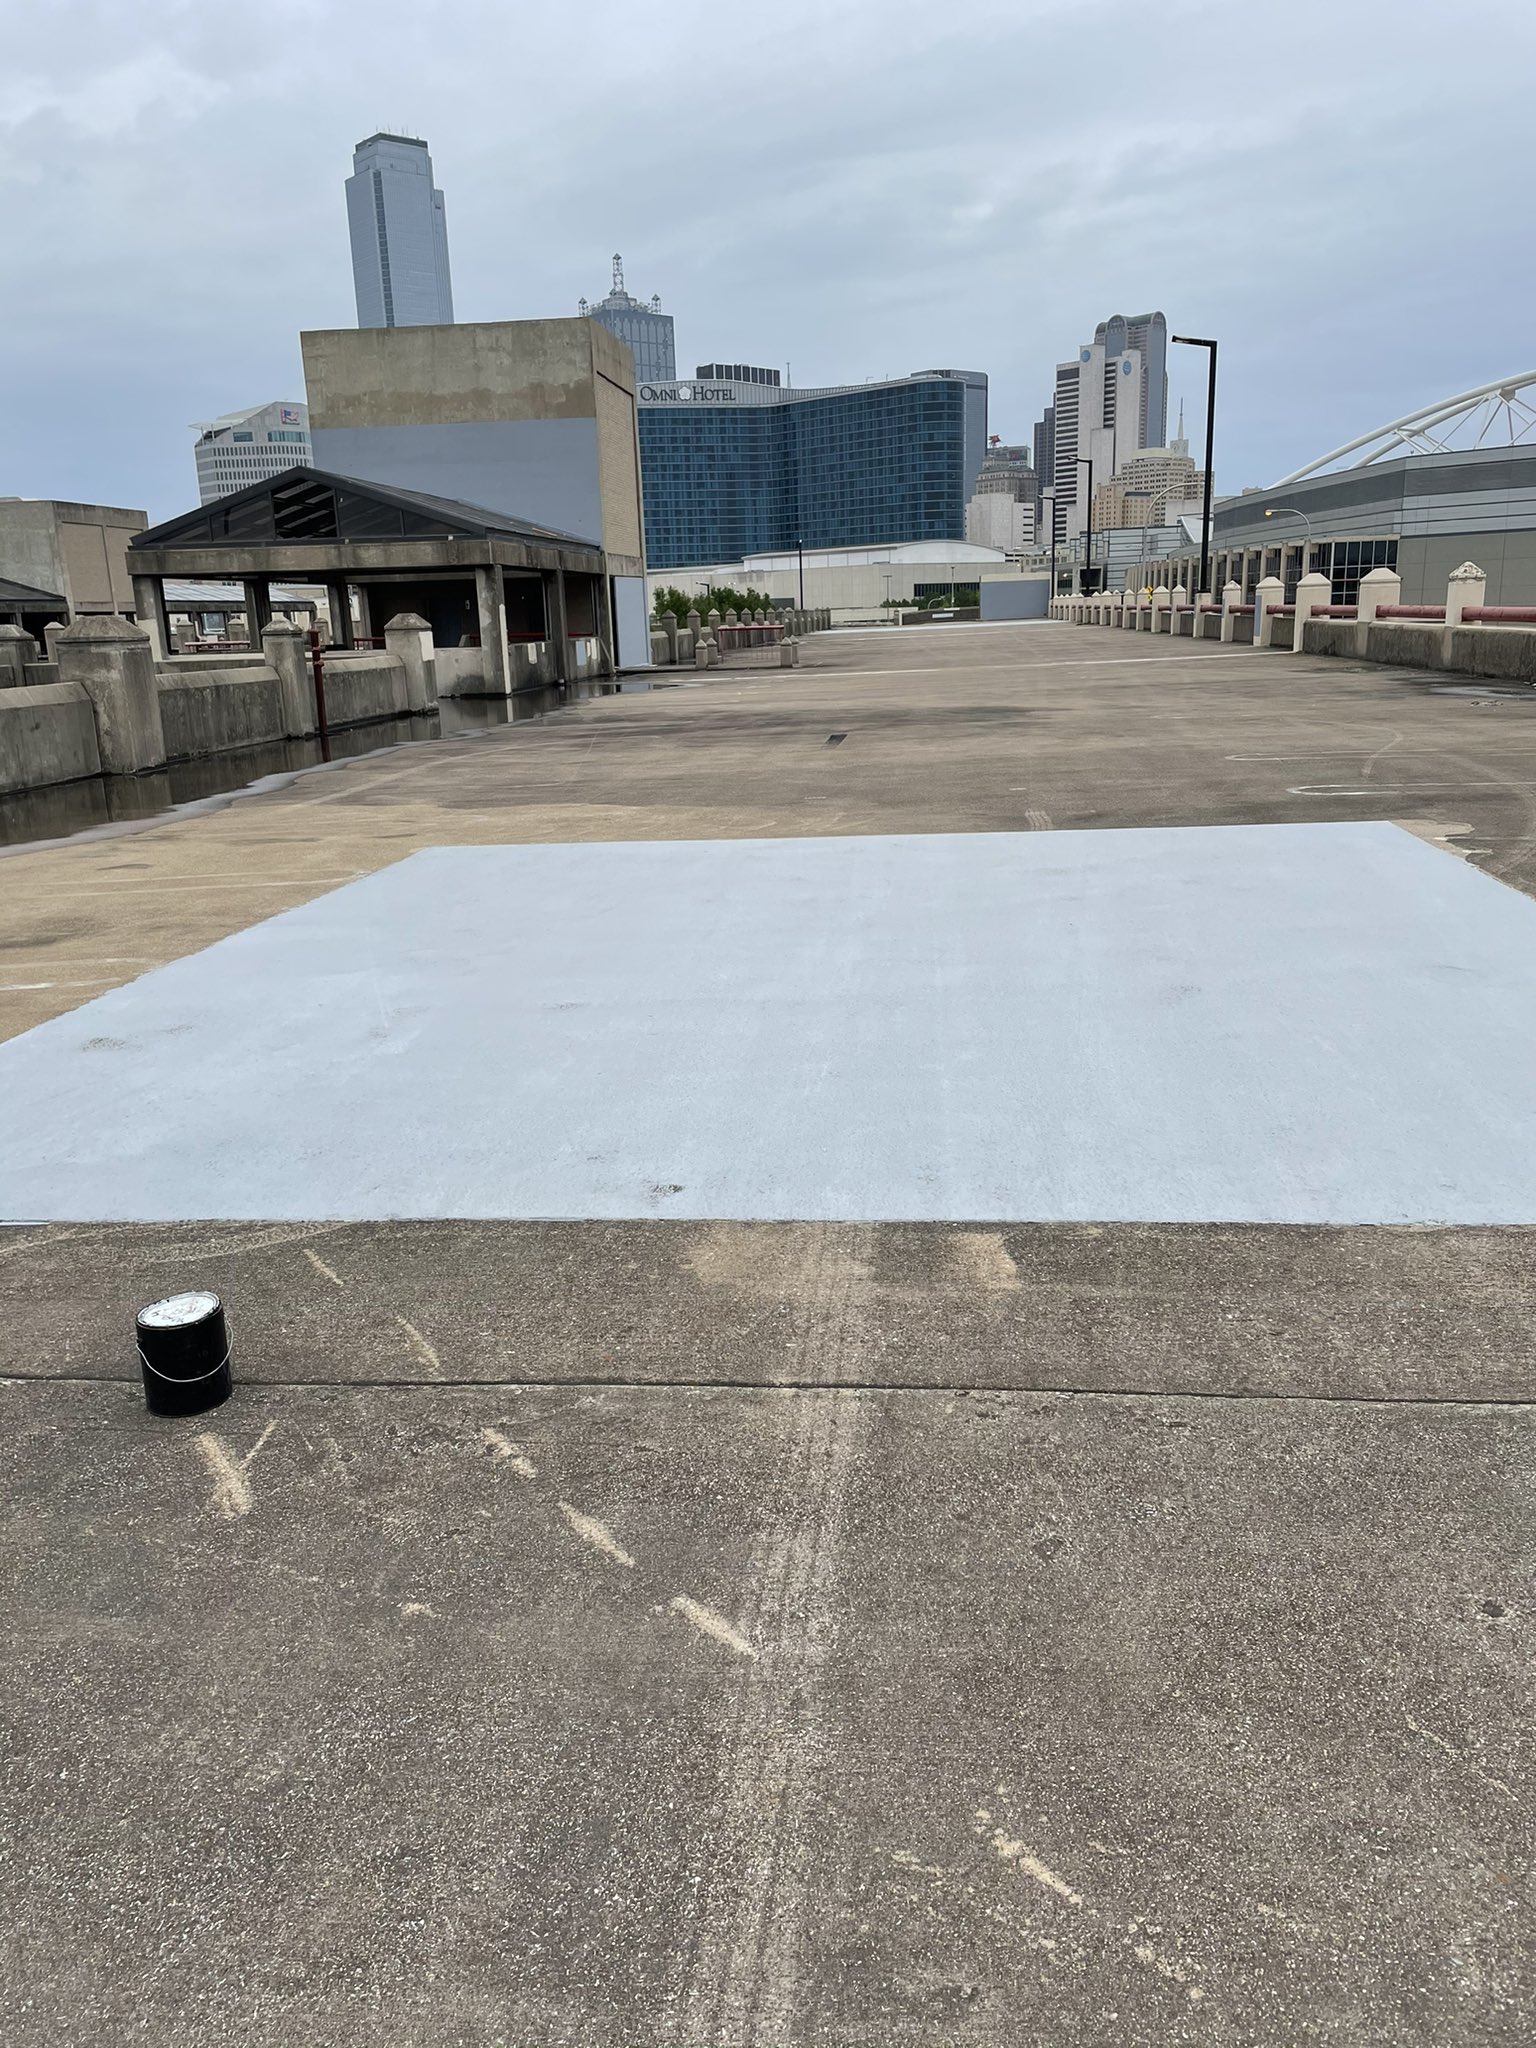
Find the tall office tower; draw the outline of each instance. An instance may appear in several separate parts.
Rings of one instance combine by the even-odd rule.
[[[1104,346],[1107,355],[1116,356],[1135,351],[1141,360],[1137,447],[1160,447],[1166,444],[1168,388],[1166,369],[1167,345],[1167,324],[1162,312],[1131,316],[1113,316],[1096,327],[1095,342]]]
[[[200,503],[209,503],[296,466],[313,466],[307,407],[299,402],[274,402],[196,424],[195,459]]]
[[[355,146],[353,175],[345,184],[359,328],[452,324],[453,313],[443,193],[434,186],[430,154],[425,141],[381,132]]]
[[[1161,446],[1167,418],[1166,323],[1161,312],[1129,319],[1117,315],[1099,325],[1093,342],[1080,348],[1075,360],[1057,365],[1054,410],[1054,531],[1058,542],[1076,538],[1086,527],[1089,503],[1088,466],[1091,461],[1094,487],[1111,479],[1129,458],[1147,445]],[[1136,338],[1155,354],[1151,365]],[[1149,444],[1148,429],[1155,428],[1159,440]]]
[[[659,295],[646,304],[634,298],[625,290],[621,255],[613,255],[612,287],[608,296],[591,307],[584,298],[577,303],[580,316],[594,318],[630,348],[635,360],[637,384],[671,383],[677,379],[673,319],[661,312]]]
[[[1054,485],[1055,449],[1055,419],[1054,406],[1047,406],[1033,429],[1033,452],[1036,487],[1037,522],[1043,514],[1043,493]]]

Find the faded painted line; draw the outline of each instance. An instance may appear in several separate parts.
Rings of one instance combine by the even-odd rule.
[[[995,1829],[991,1838],[994,1851],[1000,1860],[1010,1863],[1043,1887],[1054,1892],[1075,1908],[1081,1908],[1084,1900],[1069,1884],[1034,1855],[1023,1841],[1010,1838],[1000,1829]]]
[[[118,977],[94,977],[86,980],[49,981],[30,983],[0,985],[0,993],[45,991],[52,989],[71,989],[101,986],[114,981]]]
[[[1030,830],[1049,831],[1053,829],[1049,813],[1040,808],[1025,808],[1025,818]]]
[[[686,1596],[678,1595],[669,1602],[670,1608],[690,1623],[695,1629],[731,1650],[737,1655],[756,1661],[759,1653],[718,1613]]]
[[[482,1445],[499,1461],[504,1461],[518,1477],[531,1480],[537,1477],[537,1468],[521,1447],[496,1428],[487,1427],[480,1430],[479,1435]]]
[[[581,1512],[566,1500],[559,1500],[558,1506],[568,1525],[579,1538],[620,1566],[633,1569],[635,1561],[618,1543],[608,1528],[601,1522]]]
[[[423,1362],[428,1365],[441,1376],[443,1370],[439,1356],[432,1346],[414,1325],[402,1317],[396,1316],[395,1320],[406,1334]]]
[[[971,1287],[983,1293],[1017,1292],[1020,1286],[1017,1266],[998,1232],[959,1232],[948,1239],[950,1255],[959,1278]]]
[[[319,1274],[339,1289],[345,1289],[345,1284],[337,1273],[312,1250],[305,1246],[304,1256]]]
[[[215,1489],[212,1506],[225,1520],[234,1521],[248,1516],[252,1503],[252,1491],[247,1474],[250,1466],[271,1436],[276,1426],[274,1422],[269,1424],[257,1442],[245,1456],[237,1461],[224,1441],[213,1432],[201,1432],[194,1441],[214,1482]]]

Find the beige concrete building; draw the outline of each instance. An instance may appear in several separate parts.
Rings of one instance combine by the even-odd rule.
[[[1201,507],[1205,479],[1184,446],[1177,442],[1170,447],[1144,450],[1123,462],[1113,479],[1099,485],[1094,494],[1094,526],[1097,531],[1169,524],[1190,507]]]
[[[37,594],[47,594],[60,599],[70,618],[95,614],[133,615],[133,594],[126,562],[126,548],[132,536],[148,527],[144,511],[65,501],[0,498],[0,577]]]
[[[461,502],[601,548],[611,577],[621,665],[649,663],[634,362],[629,349],[593,319],[575,319],[316,331],[301,335],[314,463],[323,471]]]

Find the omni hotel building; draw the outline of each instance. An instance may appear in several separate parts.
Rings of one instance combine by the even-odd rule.
[[[965,538],[965,507],[986,453],[987,379],[983,373],[940,368],[893,379],[828,388],[786,388],[775,371],[739,364],[703,365],[695,379],[638,385],[638,414],[647,561],[651,571],[727,562],[760,552]]]

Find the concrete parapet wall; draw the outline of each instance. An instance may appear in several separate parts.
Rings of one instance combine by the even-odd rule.
[[[1269,613],[1268,620],[1270,633],[1269,646],[1277,650],[1293,650],[1295,622],[1294,617],[1276,613]]]
[[[1443,666],[1442,649],[1444,630],[1440,625],[1390,621],[1372,621],[1367,628],[1364,656],[1367,660],[1388,665],[1440,670]]]
[[[1473,626],[1452,628],[1443,634],[1446,668],[1452,672],[1536,684],[1536,630]]]
[[[408,710],[403,664],[385,654],[332,654],[325,659],[324,677],[328,725],[335,726],[371,722],[403,714]]]
[[[480,694],[484,686],[484,666],[481,649],[477,646],[463,647],[439,647],[435,650],[438,697]],[[514,643],[509,650],[515,673],[518,657],[522,650],[520,643]]]
[[[0,792],[8,793],[97,775],[101,768],[94,711],[90,697],[80,684],[58,683],[10,688],[0,694]]]
[[[203,669],[194,674],[160,675],[160,712],[167,760],[181,760],[268,742],[286,736],[280,682],[274,670],[259,663],[234,672]]]
[[[1304,622],[1302,653],[1354,658],[1357,648],[1357,627],[1354,621],[1328,618],[1313,618]]]
[[[1303,649],[1306,654],[1366,660],[1374,663],[1536,685],[1536,629],[1471,626],[1446,628],[1435,622],[1375,620],[1361,626],[1351,621],[1313,618],[1304,624]]]

